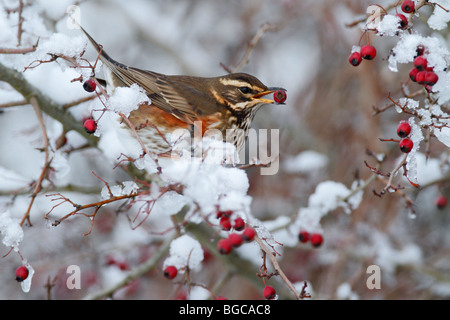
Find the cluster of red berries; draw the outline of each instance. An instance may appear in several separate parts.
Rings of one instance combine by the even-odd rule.
[[[220,219],[219,222],[221,229],[225,231],[229,231],[233,229],[238,232],[233,232],[229,234],[227,238],[223,238],[218,241],[217,246],[218,251],[222,254],[229,254],[233,248],[239,247],[242,243],[247,242],[251,242],[254,238],[256,234],[255,230],[250,227],[246,227],[244,220],[240,217],[234,218],[236,219],[231,219],[232,211],[217,211],[217,218]]]
[[[371,60],[375,58],[377,52],[375,48],[376,47],[374,47],[370,45],[365,45],[361,47],[359,51],[355,51],[350,54],[349,59],[350,64],[356,67],[357,66],[361,63],[363,59],[367,60]]]
[[[413,146],[413,141],[409,138],[408,137],[411,132],[411,127],[408,122],[404,121],[401,121],[398,126],[397,129],[397,135],[401,138],[402,138],[399,142],[399,146],[401,151],[405,153],[409,153],[412,150]]]
[[[433,71],[433,67],[428,67],[428,62],[424,54],[425,48],[421,45],[416,49],[417,55],[414,60],[414,66],[409,73],[409,76],[411,80],[425,86],[426,90],[430,92],[432,88],[431,88],[439,79],[437,74]]]
[[[310,242],[312,246],[316,248],[321,246],[323,242],[323,235],[319,233],[314,233],[310,234],[309,232],[305,231],[300,231],[298,237],[299,241],[303,243],[307,243],[308,241]]]
[[[356,67],[361,63],[363,59],[370,60],[374,59],[376,55],[376,50],[373,46],[369,45],[363,45],[359,51],[354,51],[350,54],[349,59],[350,64]],[[415,10],[415,6],[414,1],[410,0],[404,0],[401,5],[401,8],[404,13],[413,13]],[[403,30],[407,28],[409,23],[407,17],[401,13],[397,13],[395,16],[399,18],[399,29],[403,29]]]
[[[16,281],[21,282],[28,278],[29,272],[28,268],[25,266],[21,266],[17,268],[15,272],[16,277]]]

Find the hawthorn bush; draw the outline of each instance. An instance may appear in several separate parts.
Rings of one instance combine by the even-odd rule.
[[[1,140],[0,177],[1,299],[324,299],[429,299],[449,297],[448,264],[448,226],[450,115],[448,108],[450,93],[448,31],[450,1],[329,1],[325,2],[285,0],[237,3],[221,1],[142,1],[42,1],[10,0],[0,4],[0,116]],[[168,160],[145,152],[135,137],[125,134],[119,120],[126,121],[126,114],[149,99],[137,85],[108,93],[93,77],[101,74],[101,64],[76,25],[77,21],[88,30],[113,58],[125,64],[162,73],[210,76],[239,71],[253,74],[269,85],[287,88],[287,97],[278,92],[275,99],[287,105],[266,106],[256,115],[254,127],[259,148],[256,155],[248,148],[244,163],[237,162],[232,148],[219,142],[201,141],[211,152],[201,158]],[[380,268],[380,286],[374,289],[369,284],[373,264]],[[265,157],[275,144],[280,152]],[[268,141],[265,133],[280,132]]]

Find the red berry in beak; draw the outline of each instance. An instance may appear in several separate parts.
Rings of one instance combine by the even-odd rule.
[[[277,90],[273,95],[274,101],[279,104],[283,104],[286,100],[287,99],[287,95],[285,91],[283,90]]]

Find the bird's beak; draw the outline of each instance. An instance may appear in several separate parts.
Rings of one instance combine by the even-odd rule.
[[[268,90],[258,93],[252,96],[252,99],[256,99],[262,103],[273,104],[275,103],[280,104],[285,104],[277,102],[272,98],[274,98],[272,95],[271,99],[268,99],[268,97],[264,98],[266,96],[270,94],[272,94],[278,91],[282,91],[286,92],[287,90],[283,88],[279,87],[269,87]]]

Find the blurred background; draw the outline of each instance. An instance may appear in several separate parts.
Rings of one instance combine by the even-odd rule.
[[[280,170],[276,175],[260,176],[258,167],[247,169],[250,181],[249,195],[253,198],[251,213],[262,220],[270,220],[280,215],[295,216],[319,182],[327,180],[339,181],[349,187],[355,179],[368,179],[371,173],[363,162],[375,163],[367,150],[388,155],[381,169],[387,172],[393,169],[400,153],[394,144],[380,142],[379,138],[394,138],[398,120],[409,118],[391,109],[374,116],[373,106],[382,107],[390,103],[386,96],[401,97],[401,85],[408,80],[408,66],[400,66],[398,74],[389,71],[386,59],[396,39],[370,36],[371,44],[377,48],[377,57],[355,68],[347,62],[351,48],[360,41],[361,28],[346,25],[364,20],[366,9],[374,1],[356,0],[246,0],[213,1],[203,0],[137,0],[119,1],[86,0],[76,2],[80,9],[81,24],[105,49],[113,58],[127,65],[168,74],[188,74],[202,76],[214,76],[227,73],[221,64],[233,68],[241,61],[249,42],[263,25],[270,24],[270,28],[256,44],[243,71],[254,75],[267,85],[287,88],[287,105],[265,106],[257,113],[254,123],[256,129],[280,129]],[[403,181],[405,192],[414,202],[416,218],[412,219],[404,199],[397,194],[386,194],[381,198],[374,195],[373,190],[380,191],[384,184],[375,180],[365,188],[362,204],[349,215],[338,209],[322,219],[325,242],[317,249],[301,244],[294,248],[285,248],[279,263],[291,281],[306,281],[313,299],[441,299],[450,297],[450,246],[448,209],[437,209],[435,199],[442,193],[447,194],[446,181],[432,184],[418,191]],[[15,282],[9,281],[18,260],[10,256],[0,260],[0,299],[45,299],[47,294],[46,283],[53,281],[51,297],[55,299],[79,299],[108,285],[105,275],[124,271],[106,261],[113,256],[131,267],[157,250],[157,245],[147,245],[139,231],[127,236],[125,241],[116,235],[129,232],[127,222],[113,211],[104,210],[96,220],[93,233],[85,238],[80,235],[90,226],[83,218],[73,219],[56,228],[47,229],[39,223],[27,230],[22,250],[36,269],[31,292],[26,295]],[[183,297],[183,286],[169,285],[158,268],[119,292],[114,298],[133,299],[174,299]],[[66,9],[73,1],[37,0],[36,12],[50,30],[75,35],[78,30],[67,30],[65,17]],[[237,275],[225,280],[217,294],[232,299],[262,299],[261,293],[251,285],[243,286],[243,279]],[[328,158],[325,168],[308,172],[287,170],[285,162],[306,151],[314,151]],[[211,257],[195,279],[211,287],[223,271],[220,263]],[[79,264],[83,270],[83,290],[68,290],[65,284],[67,264]],[[102,173],[102,163],[96,150],[85,150],[74,156],[73,163],[86,162],[94,172]],[[381,290],[371,290],[366,287],[367,267],[373,263],[381,266]],[[447,164],[447,152],[440,143],[431,143],[430,157]],[[82,173],[72,170],[78,178],[94,189],[102,186],[89,172]],[[427,29],[417,18],[415,28],[427,36]],[[12,151],[5,143],[1,151],[4,156]],[[41,167],[39,162],[30,175],[36,177]],[[396,1],[379,1],[380,6],[391,4]],[[449,40],[447,30],[439,36]],[[95,197],[84,193],[86,201]],[[34,212],[36,218],[46,212]],[[424,16],[430,13],[423,9]]]

